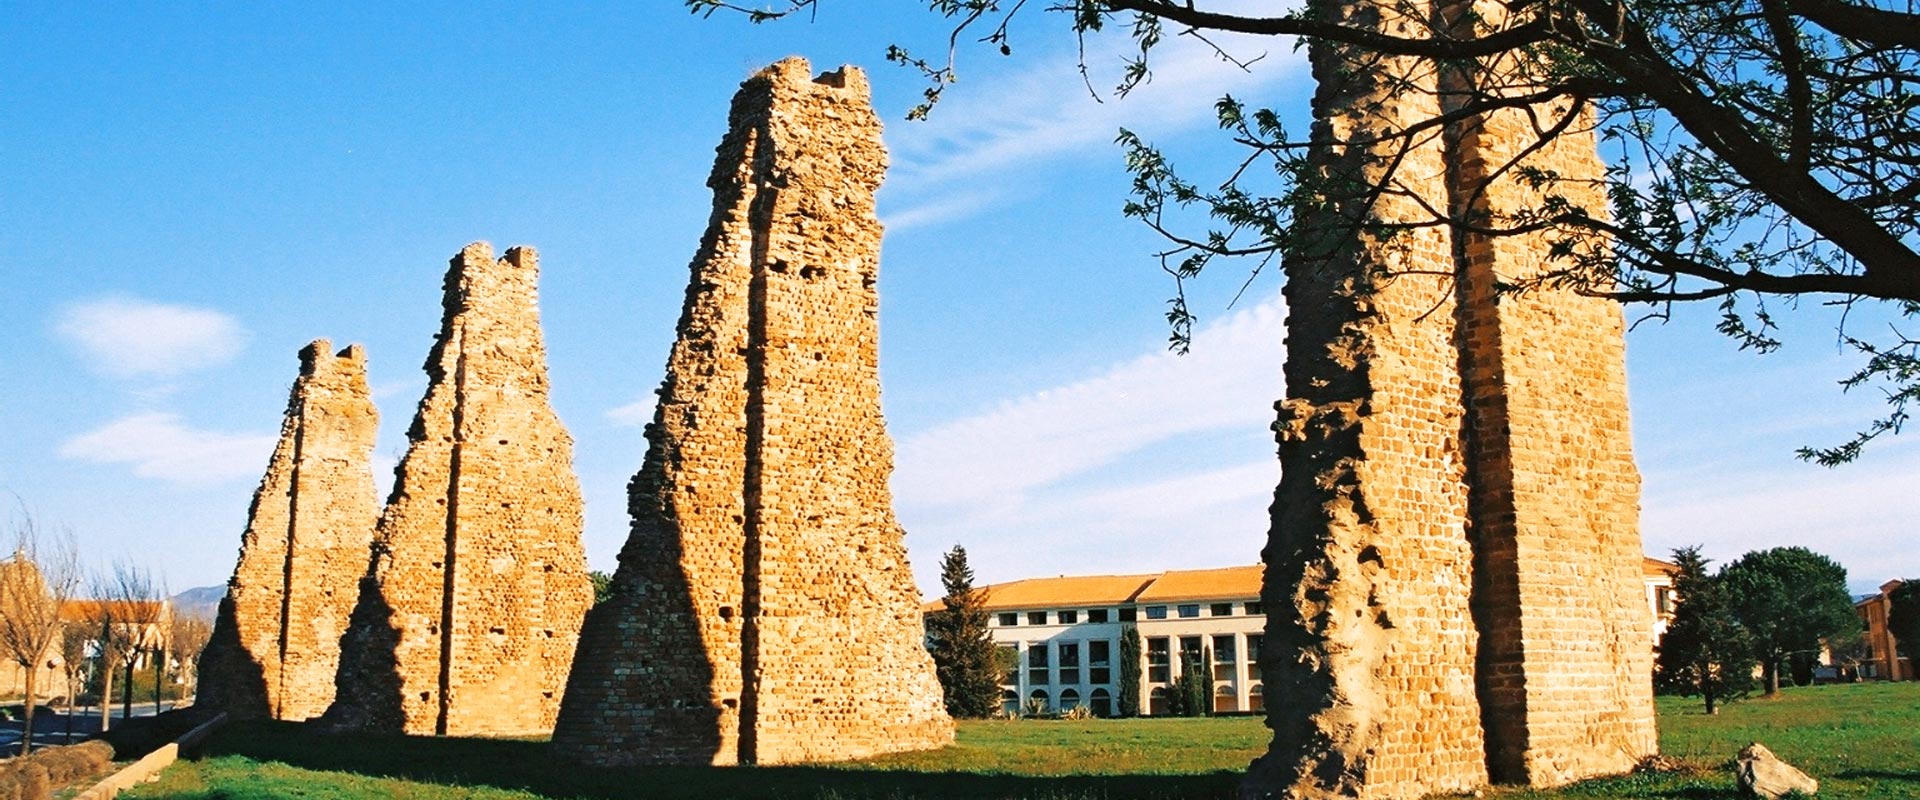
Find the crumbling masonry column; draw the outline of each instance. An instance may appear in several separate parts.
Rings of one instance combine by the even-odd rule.
[[[814,77],[806,60],[778,62],[742,84],[710,181],[716,207],[696,257],[644,463],[630,486],[631,535],[621,555],[611,598],[590,613],[553,741],[570,758],[598,764],[770,764],[833,760],[946,745],[954,735],[922,636],[918,597],[888,492],[893,455],[879,403],[876,285],[881,228],[872,204],[886,161],[863,73],[851,67]]]
[[[223,709],[236,718],[266,718],[303,721],[324,711],[333,699],[340,636],[347,626],[377,513],[370,455],[375,445],[378,416],[368,390],[364,349],[355,344],[335,354],[324,338],[300,350],[301,372],[293,384],[280,438],[251,505],[237,564],[199,668],[197,704]]]
[[[1273,743],[1242,783],[1243,797],[1403,798],[1469,790],[1490,780],[1547,785],[1626,770],[1654,749],[1649,620],[1639,602],[1638,482],[1628,438],[1621,311],[1606,301],[1548,288],[1517,295],[1495,293],[1496,281],[1523,280],[1549,268],[1545,236],[1492,238],[1430,224],[1438,212],[1473,219],[1539,202],[1504,167],[1541,136],[1533,120],[1557,118],[1546,108],[1486,115],[1402,138],[1389,135],[1456,108],[1465,77],[1455,67],[1316,41],[1310,54],[1316,77],[1314,157],[1321,174],[1390,190],[1373,197],[1358,189],[1296,225],[1315,238],[1286,264],[1289,316],[1286,399],[1277,405],[1282,478],[1275,497],[1263,597],[1270,614],[1262,662]],[[1370,1],[1319,3],[1317,11],[1347,25],[1407,36],[1427,35],[1437,19],[1460,18],[1465,5],[1413,6]],[[1523,161],[1576,180],[1601,174],[1591,135],[1578,125]],[[1483,64],[1470,78],[1485,92],[1504,74],[1522,91],[1525,66]],[[1571,198],[1597,213],[1605,206],[1592,186]]]
[[[582,619],[593,598],[581,541],[582,517],[579,487],[572,469],[571,438],[550,408],[546,359],[537,306],[538,259],[532,248],[513,248],[497,261],[486,243],[474,243],[453,258],[444,283],[444,322],[425,365],[429,385],[409,432],[410,448],[397,469],[395,485],[378,527],[338,672],[338,698],[324,720],[331,729],[450,735],[540,735],[551,731]]]

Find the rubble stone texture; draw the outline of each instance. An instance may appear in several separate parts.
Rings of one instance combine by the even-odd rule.
[[[608,599],[590,614],[553,740],[572,759],[601,764],[774,764],[845,759],[949,744],[954,730],[922,638],[918,595],[891,506],[892,449],[881,414],[877,368],[877,274],[881,229],[872,203],[887,162],[863,73],[850,67],[814,78],[805,60],[780,61],[742,84],[709,183],[716,193],[715,210],[691,269],[691,279],[643,465],[629,487],[633,525]]]
[[[279,441],[252,502],[238,560],[211,639],[201,659],[197,704],[219,707],[237,718],[266,718],[303,721],[323,712],[333,700],[340,641],[355,602],[358,580],[365,570],[377,512],[370,456],[375,445],[378,416],[368,392],[364,349],[356,344],[336,353],[323,338],[300,351],[301,372],[293,385]]]
[[[1263,662],[1273,743],[1242,783],[1242,796],[1399,798],[1468,791],[1491,780],[1545,786],[1627,770],[1655,749],[1649,620],[1640,597],[1637,474],[1629,447],[1622,312],[1607,301],[1556,290],[1496,295],[1494,282],[1538,275],[1547,257],[1543,238],[1485,238],[1433,226],[1381,237],[1338,220],[1366,215],[1357,198],[1325,218],[1301,224],[1322,237],[1320,257],[1300,256],[1288,262],[1288,397],[1276,406],[1283,473],[1275,499],[1264,598],[1270,616]],[[1384,57],[1316,43],[1315,154],[1320,169],[1376,181],[1384,175],[1383,150],[1346,146],[1439,114],[1451,76],[1424,59]],[[1406,194],[1387,193],[1366,207],[1381,221],[1429,221],[1432,208],[1492,212],[1530,202],[1529,189],[1490,174],[1538,137],[1522,110],[1474,119],[1419,140],[1392,174]],[[1592,137],[1575,129],[1525,161],[1572,177],[1601,173]],[[1354,2],[1326,6],[1348,24],[1404,33],[1461,4],[1409,21],[1398,4]],[[1499,9],[1475,7],[1482,20],[1498,20]]]
[[[425,366],[430,382],[409,432],[410,448],[396,471],[395,485],[375,535],[372,560],[343,650],[337,701],[325,717],[331,729],[450,735],[539,735],[551,731],[584,614],[594,599],[581,542],[581,497],[572,466],[572,440],[551,409],[545,352],[537,308],[538,257],[531,248],[513,248],[497,261],[487,243],[474,243],[453,259],[445,280],[444,323]]]

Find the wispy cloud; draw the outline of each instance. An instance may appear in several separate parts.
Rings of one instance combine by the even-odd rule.
[[[604,415],[615,427],[641,427],[652,420],[657,402],[655,398],[650,397],[608,410]]]
[[[123,417],[97,429],[69,439],[59,447],[60,457],[93,463],[129,465],[136,476],[185,485],[207,485],[260,475],[276,442],[275,435],[215,432],[193,428],[172,413],[148,412]]]
[[[1084,157],[1087,153],[1116,154],[1113,141],[1119,128],[1126,127],[1150,137],[1167,136],[1215,123],[1214,101],[1223,93],[1245,95],[1304,74],[1305,58],[1281,39],[1225,36],[1220,43],[1241,58],[1264,57],[1249,71],[1223,60],[1212,48],[1190,37],[1173,36],[1154,50],[1152,79],[1124,98],[1113,97],[1104,82],[1116,81],[1129,43],[1123,35],[1090,38],[1085,60],[1096,76],[1091,92],[1072,55],[1038,59],[1024,72],[1010,78],[963,84],[948,93],[930,123],[891,125],[886,137],[894,157],[882,207],[902,206],[907,210],[887,213],[890,226],[896,231],[929,221],[963,216],[987,205],[983,202],[956,203],[943,196],[957,185],[968,186],[970,197],[992,199],[992,183],[1055,159]]]
[[[1175,437],[1225,429],[1264,431],[1273,419],[1272,403],[1280,396],[1284,313],[1277,299],[1236,314],[1197,333],[1191,355],[1152,353],[1118,364],[1099,376],[1019,398],[987,412],[950,422],[905,439],[900,450],[900,475],[895,485],[903,503],[930,506],[967,506],[1044,486],[1114,462],[1127,454]]]
[[[109,297],[68,305],[55,321],[55,331],[77,348],[91,369],[115,378],[166,378],[228,362],[243,349],[248,333],[230,316],[210,309],[161,303],[130,297]]]

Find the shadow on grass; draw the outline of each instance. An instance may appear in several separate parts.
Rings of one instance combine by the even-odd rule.
[[[1904,782],[1920,785],[1920,769],[1896,771],[1892,770],[1856,769],[1837,772],[1834,777],[1852,780],[1870,780]]]
[[[747,768],[681,767],[592,768],[556,760],[546,742],[372,735],[324,735],[294,723],[244,722],[225,726],[208,744],[202,758],[233,756],[309,769],[454,786],[479,786],[526,791],[552,798],[828,798],[1113,798],[1232,798],[1240,773],[1227,771],[1192,775],[1082,775],[1045,777],[968,772],[932,772],[864,765],[751,767]]]

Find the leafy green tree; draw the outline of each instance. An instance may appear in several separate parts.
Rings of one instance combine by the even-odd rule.
[[[1243,70],[1278,68],[1225,37],[1299,37],[1320,74],[1360,75],[1432,112],[1397,125],[1364,127],[1342,142],[1324,125],[1310,138],[1290,134],[1274,109],[1226,95],[1216,103],[1222,134],[1241,150],[1202,180],[1132,133],[1119,135],[1135,183],[1125,210],[1168,242],[1157,260],[1177,281],[1169,313],[1175,347],[1185,348],[1192,322],[1182,286],[1218,258],[1310,265],[1324,254],[1329,229],[1384,237],[1441,225],[1469,235],[1547,237],[1553,269],[1510,290],[1548,284],[1644,304],[1659,318],[1677,301],[1718,303],[1720,331],[1763,353],[1780,346],[1773,313],[1802,294],[1851,308],[1857,317],[1920,318],[1920,139],[1920,15],[1911,4],[1847,0],[1545,0],[1490,5],[1498,14],[1427,0],[1378,0],[1374,13],[1351,13],[1350,0],[1309,0],[1286,12],[1215,0],[1059,0],[1046,6],[1076,38],[1121,28],[1135,51],[1117,77],[1120,96],[1151,80],[1154,51],[1172,39],[1204,42]],[[1498,210],[1430,198],[1426,217],[1383,220],[1373,199],[1405,193],[1405,154],[1502,112],[1530,116],[1533,132],[1484,173],[1534,188],[1535,200]],[[1802,449],[1801,457],[1831,465],[1853,459],[1870,439],[1899,431],[1920,394],[1920,334],[1877,321],[1840,330],[1862,361],[1845,388],[1884,387],[1887,410],[1844,443]],[[955,80],[957,44],[973,40],[1011,56],[1019,27],[1034,17],[1026,0],[927,0],[927,8],[950,22],[941,57],[925,58],[902,46],[889,47],[887,58],[927,76],[926,101],[908,114],[923,117]],[[1598,134],[1608,169],[1596,187],[1587,176],[1557,173],[1521,160],[1567,134]],[[697,14],[731,7],[759,23],[823,5],[816,0],[684,0]]]
[[[612,596],[612,575],[606,571],[592,570],[588,574],[594,590],[594,605],[600,605]]]
[[[1142,707],[1141,698],[1142,674],[1142,643],[1136,625],[1126,624],[1123,629],[1120,642],[1119,686],[1117,715],[1121,717],[1139,717]]]
[[[1793,653],[1819,651],[1825,638],[1857,630],[1860,624],[1847,589],[1845,568],[1826,557],[1797,546],[1754,551],[1723,567],[1717,578],[1727,591],[1734,614],[1752,635],[1754,654],[1761,664],[1766,695],[1778,694],[1782,670]]]
[[[1920,579],[1903,579],[1899,585],[1890,591],[1889,629],[1895,639],[1911,653],[1920,653]]]
[[[964,548],[956,544],[942,559],[943,609],[928,614],[926,620],[927,636],[948,713],[957,718],[982,718],[992,715],[1000,706],[1000,680],[1004,670],[998,650],[991,637],[985,591],[973,588],[974,574],[970,568]]]
[[[1755,663],[1751,636],[1734,615],[1729,596],[1717,578],[1707,572],[1708,560],[1702,557],[1697,546],[1673,551],[1675,604],[1672,621],[1660,641],[1656,661],[1655,683],[1660,689],[1685,696],[1702,696],[1707,714],[1717,714],[1720,703],[1742,696],[1752,688],[1752,674]]]

